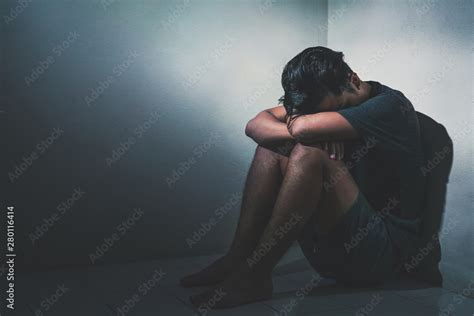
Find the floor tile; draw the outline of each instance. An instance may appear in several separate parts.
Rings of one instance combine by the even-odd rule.
[[[210,310],[202,309],[206,315],[214,316],[223,315],[267,315],[273,315],[273,311],[271,307],[263,304],[259,302],[256,303],[243,305],[243,306],[227,309]],[[199,314],[199,310],[192,306],[189,300],[189,296],[200,293],[208,289],[207,287],[189,288],[185,288],[178,286],[169,286],[161,288],[163,289],[161,290],[166,291],[167,295],[175,297],[179,301],[186,305],[187,305],[187,309]]]
[[[292,278],[288,275],[283,275],[285,276],[275,276],[272,278],[274,294],[282,294],[280,295],[290,294],[290,295],[304,285],[305,284],[301,282]]]
[[[303,291],[295,291],[290,295],[286,295],[283,297],[277,297],[273,299],[263,302],[267,305],[272,307],[275,311],[275,315],[289,316],[300,315],[311,312],[316,313],[323,311],[331,310],[339,307],[332,301],[327,297],[306,296]]]
[[[423,304],[434,307],[438,309],[440,315],[460,316],[463,315],[470,316],[474,315],[474,300],[470,298],[463,296],[459,294],[451,293],[446,293],[439,295],[435,295],[417,298],[414,299],[414,301]]]
[[[220,258],[225,254],[223,253],[221,254],[215,254],[202,256],[198,256],[189,258],[189,260],[190,260],[196,264],[196,265],[200,268],[196,270],[196,272],[203,268],[207,267],[208,265],[212,263],[216,260]]]
[[[165,292],[163,288],[154,288],[147,292],[138,291],[125,298],[109,302],[107,305],[114,315],[140,316],[173,315],[193,315],[193,310],[177,298]]]
[[[58,270],[20,275],[17,282],[17,312],[11,315],[29,316],[42,309],[46,300],[54,300],[54,294],[63,284],[69,290],[56,301],[44,315],[56,316],[73,316],[77,315],[98,316],[113,316],[123,314],[129,316],[166,315],[199,315],[199,311],[190,304],[189,296],[204,291],[207,287],[195,288],[184,288],[179,286],[179,279],[185,275],[198,271],[221,256],[218,254],[205,256],[160,260],[132,263]],[[205,311],[206,315],[214,316],[227,315],[291,316],[300,315],[341,316],[350,315],[408,315],[427,316],[435,315],[472,316],[474,312],[474,300],[456,294],[442,288],[434,288],[412,282],[399,281],[372,288],[350,288],[337,284],[332,280],[323,278],[304,261],[298,248],[292,247],[275,269],[273,277],[274,292],[273,299],[228,309]]]
[[[229,309],[213,310],[208,312],[206,315],[211,316],[269,316],[275,316],[274,311],[270,308],[261,303],[256,303],[252,304],[249,304]]]
[[[181,277],[195,270],[197,265],[188,259],[177,259],[175,260],[159,260],[140,263],[98,267],[90,271],[87,277],[90,281],[91,286],[96,290],[101,300],[110,302],[124,299],[129,296],[135,294],[144,283],[152,285],[154,287],[160,287],[170,285],[176,285]]]
[[[5,307],[5,315],[20,316],[34,316],[34,313],[32,312],[30,307],[26,305],[26,303],[17,300],[16,296],[15,299],[14,310]],[[2,303],[2,311],[4,310],[3,301]]]
[[[327,310],[316,315],[372,315],[395,316],[406,315],[429,316],[436,315],[436,309],[432,307],[423,305],[406,299],[402,297],[381,291],[381,292],[347,294],[337,295],[333,295],[327,298],[333,302],[336,307],[331,310]],[[314,315],[312,311],[310,311],[308,306],[308,312],[305,311],[299,315]]]
[[[170,296],[174,297],[183,303],[188,305],[190,304],[189,299],[190,296],[200,293],[209,288],[207,287],[200,287],[184,288],[178,285],[172,285],[170,286],[166,286],[162,288],[162,291],[166,293],[169,297]]]
[[[424,288],[416,289],[404,290],[400,290],[394,291],[395,294],[408,298],[414,298],[430,296],[436,295],[440,295],[444,294],[449,293],[446,289],[435,287],[433,288]]]
[[[38,273],[32,273],[18,277],[18,288],[22,299],[29,308],[32,313],[36,315],[46,314],[51,315],[95,315],[106,315],[107,310],[105,305],[98,298],[88,284],[87,279],[78,277],[78,270],[73,272],[62,270],[60,271],[50,271]],[[74,310],[70,310],[70,306],[75,306]]]

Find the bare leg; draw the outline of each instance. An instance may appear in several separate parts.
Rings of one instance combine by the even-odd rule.
[[[330,177],[343,170],[344,162],[330,160],[326,152],[317,148],[299,145],[293,152],[288,164],[286,173],[281,190],[275,205],[272,216],[256,248],[256,253],[263,252],[267,245],[274,242],[273,246],[258,260],[252,264],[251,270],[259,275],[269,274],[292,242],[296,240],[305,225],[316,210],[316,227],[319,233],[328,233],[337,223],[354,202],[358,193],[358,187],[350,175],[346,173],[333,187],[327,190],[324,184]]]
[[[349,173],[343,173],[339,181],[329,190],[324,189],[324,181],[336,173],[341,171],[344,166],[343,162],[330,160],[326,152],[318,148],[298,145],[292,151],[286,170],[285,176],[269,221],[255,249],[253,256],[226,280],[213,289],[191,298],[194,305],[199,306],[208,301],[215,291],[220,289],[226,294],[213,306],[217,308],[229,307],[246,303],[270,298],[272,293],[271,272],[276,264],[291,244],[296,239],[313,212],[317,210],[318,228],[322,231],[328,231],[332,228],[351,206],[358,194],[358,188]]]
[[[287,158],[269,149],[258,146],[256,150],[255,157],[248,174],[243,196],[241,211],[238,224],[232,245],[230,249],[229,254],[234,257],[245,258],[250,255],[255,248],[269,220],[280,189],[283,178],[280,166],[280,160]]]
[[[233,242],[227,254],[199,272],[185,277],[181,281],[182,286],[191,286],[212,285],[224,280],[234,269],[236,265],[238,265],[248,257],[255,248],[270,218],[272,210],[279,192],[281,184],[283,178],[279,162],[283,159],[288,160],[288,158],[272,150],[257,146],[254,158],[248,173],[244,190],[239,220]]]

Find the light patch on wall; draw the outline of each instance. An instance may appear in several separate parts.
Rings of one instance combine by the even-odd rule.
[[[427,0],[423,1],[368,1],[356,3],[346,10],[342,18],[330,25],[328,43],[330,48],[344,52],[348,63],[356,72],[360,71],[363,80],[375,80],[401,91],[410,99],[416,109],[428,115],[445,126],[454,143],[454,160],[449,182],[445,218],[462,218],[459,224],[442,242],[444,254],[443,262],[448,269],[442,272],[452,271],[460,281],[472,278],[466,272],[471,265],[474,254],[474,248],[462,249],[460,245],[470,244],[474,243],[472,206],[473,164],[472,158],[473,138],[472,130],[474,115],[472,103],[472,1]],[[352,0],[336,1],[329,1],[329,16]]]

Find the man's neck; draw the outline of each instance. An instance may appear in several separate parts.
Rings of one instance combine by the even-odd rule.
[[[372,94],[373,90],[372,91],[373,88],[371,84],[367,82],[361,81],[357,92],[355,93],[345,93],[345,107],[355,106],[360,104],[364,102],[370,98]]]
[[[372,94],[372,90],[373,88],[371,84],[366,81],[362,81],[361,85],[362,91],[362,98],[361,102],[363,102],[370,98]]]

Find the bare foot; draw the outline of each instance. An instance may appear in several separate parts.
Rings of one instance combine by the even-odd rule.
[[[196,273],[183,277],[180,281],[181,286],[186,287],[202,286],[206,286],[215,285],[225,280],[232,272],[234,267],[239,265],[241,262],[238,258],[233,258],[228,254],[218,259],[200,271]]]
[[[200,313],[205,313],[212,309],[228,308],[236,306],[269,299],[272,297],[273,287],[271,276],[266,277],[258,276],[258,277],[248,274],[242,274],[238,273],[231,276],[211,289],[199,294],[190,297],[191,303],[197,308]]]

